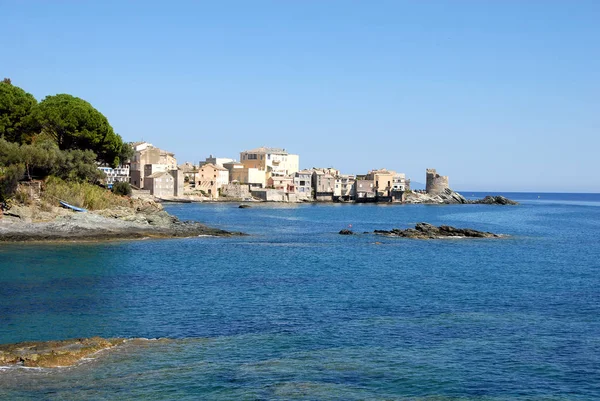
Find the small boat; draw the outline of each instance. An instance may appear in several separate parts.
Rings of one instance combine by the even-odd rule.
[[[60,200],[59,199],[59,203],[64,207],[72,210],[78,212],[87,212],[87,210],[83,208],[78,207],[71,205],[64,201]]]

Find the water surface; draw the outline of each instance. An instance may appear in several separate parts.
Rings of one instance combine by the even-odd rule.
[[[511,194],[524,204],[514,207],[479,205],[255,205],[249,209],[239,209],[236,204],[192,204],[167,206],[169,211],[181,217],[252,234],[243,238],[199,238],[76,244],[0,245],[0,343],[93,336],[167,338],[174,340],[130,345],[77,367],[54,370],[9,369],[0,371],[0,399],[99,399],[256,400],[321,399],[358,400],[422,399],[431,400],[600,400],[600,195]],[[336,232],[351,225],[355,232],[408,227],[422,221],[510,234],[507,239],[413,240],[365,235],[341,236]]]

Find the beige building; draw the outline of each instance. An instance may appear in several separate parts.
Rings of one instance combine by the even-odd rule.
[[[252,187],[259,187],[263,188],[267,186],[266,175],[264,170],[260,170],[256,168],[251,168],[245,167],[242,163],[236,162],[230,162],[223,165],[229,172],[229,182],[236,182],[242,184],[248,184]]]
[[[336,176],[334,192],[334,198],[344,200],[350,200],[354,198],[354,193],[355,175],[341,175]]]
[[[284,176],[286,177],[272,176],[267,181],[267,188],[282,190],[286,193],[294,193],[295,191],[294,180],[293,176]]]
[[[379,169],[377,170],[373,170],[368,173],[365,178],[367,180],[371,180],[374,184],[374,188],[376,192],[378,198],[382,198],[391,197],[391,193],[396,172],[385,169]]]
[[[240,162],[247,168],[255,168],[261,171],[265,174],[265,180],[272,176],[279,176],[281,177],[293,174],[299,170],[299,155],[289,154],[285,149],[262,147],[251,150],[244,151],[240,153]]]
[[[174,169],[176,170],[164,171],[159,171],[149,174],[144,177],[144,188],[150,191],[150,194],[159,198],[180,197],[183,195],[183,189],[184,179],[182,170]]]
[[[197,190],[201,190],[208,196],[214,199],[219,198],[219,189],[223,186],[229,184],[229,171],[225,168],[208,163],[201,166],[196,174],[196,181],[195,186]]]
[[[138,142],[133,144],[134,154],[131,160],[130,165],[131,185],[132,185],[141,189],[144,188],[145,182],[145,165],[149,164],[156,165],[163,165],[164,167],[163,171],[177,170],[177,164],[174,154],[155,147],[151,144],[146,142]]]

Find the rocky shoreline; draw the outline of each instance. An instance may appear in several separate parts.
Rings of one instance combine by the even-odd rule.
[[[49,241],[87,241],[123,239],[159,238],[176,238],[200,236],[218,236],[225,237],[245,235],[239,232],[232,232],[210,227],[195,221],[182,221],[163,210],[161,205],[151,201],[138,201],[131,207],[123,207],[80,213],[54,207],[51,211],[44,211],[34,206],[14,206],[4,212],[0,219],[0,242]]]
[[[431,194],[411,191],[406,194],[404,201],[404,203],[411,204],[475,204],[498,205],[518,205],[518,202],[509,199],[503,196],[493,196],[489,195],[481,199],[469,200],[459,193],[448,188],[443,193],[435,194]]]

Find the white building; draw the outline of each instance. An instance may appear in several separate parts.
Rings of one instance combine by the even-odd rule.
[[[392,189],[395,191],[405,191],[406,187],[406,177],[404,173],[396,173],[393,178]]]
[[[113,168],[109,166],[99,166],[98,168],[106,174],[106,183],[109,188],[113,188],[112,187],[115,182],[129,182],[130,178],[130,170],[129,165],[121,165],[116,168]]]
[[[200,162],[200,166],[204,165],[205,164],[212,164],[219,167],[224,167],[224,164],[229,163],[235,162],[235,160],[230,158],[221,158],[215,157],[214,158],[212,154],[210,156],[206,158],[204,162]]]
[[[265,172],[267,179],[272,176],[279,176],[281,177],[293,174],[299,171],[299,155],[288,153],[285,149],[262,147],[251,150],[244,151],[240,153],[240,162],[247,168],[256,168]]]

